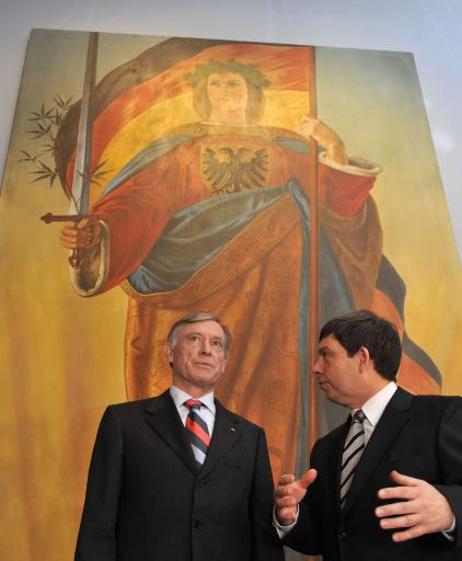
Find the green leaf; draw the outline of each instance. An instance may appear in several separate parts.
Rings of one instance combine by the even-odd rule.
[[[38,161],[39,165],[41,166],[42,170],[47,170],[48,172],[53,173],[53,170],[47,165],[43,162],[42,161]]]

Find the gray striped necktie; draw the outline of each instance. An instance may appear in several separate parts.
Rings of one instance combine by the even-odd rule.
[[[363,421],[367,418],[360,408],[353,416],[349,431],[346,439],[342,457],[342,461],[340,481],[340,505],[342,509],[345,504],[347,494],[351,486],[355,471],[365,447],[365,435],[363,425]]]

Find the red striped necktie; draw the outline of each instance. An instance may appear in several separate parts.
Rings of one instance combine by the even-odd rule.
[[[190,410],[185,425],[186,433],[192,447],[193,452],[197,462],[201,465],[204,463],[208,448],[211,440],[207,424],[201,416],[200,417],[199,410],[203,404],[199,400],[189,399],[183,403]]]

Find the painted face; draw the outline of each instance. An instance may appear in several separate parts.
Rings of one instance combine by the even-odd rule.
[[[172,365],[174,385],[193,396],[205,394],[212,390],[224,370],[226,365],[225,342],[225,335],[221,326],[213,320],[205,320],[183,326],[177,334],[175,344],[167,344],[167,358]]]
[[[208,77],[207,86],[207,93],[212,109],[212,114],[217,112],[221,114],[225,113],[229,113],[233,114],[245,112],[247,106],[248,96],[248,90],[246,81],[240,74],[231,72],[227,73],[213,73]]]
[[[361,392],[363,382],[360,370],[360,351],[353,356],[349,357],[346,350],[336,339],[333,335],[330,335],[320,341],[318,347],[318,356],[313,368],[315,374],[320,388],[325,393],[327,398],[336,403],[350,407],[355,405]]]

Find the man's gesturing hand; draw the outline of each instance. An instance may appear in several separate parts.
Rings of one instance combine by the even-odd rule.
[[[380,489],[378,495],[380,499],[399,499],[396,502],[378,507],[375,511],[376,516],[380,519],[380,526],[384,529],[402,529],[393,533],[392,537],[395,542],[406,541],[427,534],[447,530],[453,522],[453,513],[447,499],[434,487],[423,480],[403,475],[396,471],[392,471],[390,475],[392,480],[399,486]]]
[[[308,487],[316,478],[318,472],[314,469],[309,469],[304,473],[300,479],[296,480],[294,475],[281,475],[279,483],[275,491],[275,495],[276,517],[281,525],[287,526],[293,523],[296,519],[298,505],[305,495]]]

